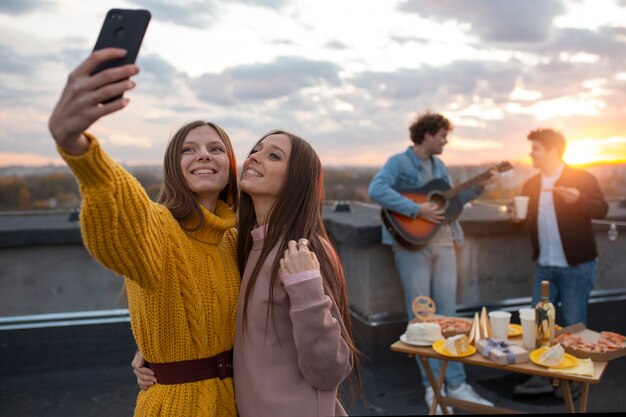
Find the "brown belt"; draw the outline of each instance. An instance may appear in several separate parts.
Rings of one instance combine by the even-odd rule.
[[[233,376],[232,360],[233,354],[232,349],[208,358],[193,360],[163,363],[150,363],[146,362],[146,366],[153,370],[158,383],[166,385],[187,383],[216,378],[222,379]]]

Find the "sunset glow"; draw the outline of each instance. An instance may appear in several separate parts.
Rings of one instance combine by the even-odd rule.
[[[408,127],[417,115],[430,111],[446,115],[455,127],[442,158],[449,165],[487,164],[503,160],[529,162],[526,135],[535,128],[554,128],[571,142],[564,159],[572,165],[626,162],[626,128],[622,121],[626,112],[626,71],[624,67],[626,0],[449,1],[397,0],[366,3],[356,0],[267,0],[153,1],[121,0],[114,5],[120,8],[150,7],[152,18],[136,64],[142,69],[134,79],[136,87],[126,95],[130,102],[124,110],[104,117],[88,128],[114,160],[128,164],[160,165],[168,139],[185,121],[214,120],[229,133],[238,161],[243,161],[254,142],[265,132],[278,128],[294,132],[309,141],[326,165],[381,166],[388,157],[409,147]],[[103,0],[14,0],[2,2],[0,18],[0,166],[61,164],[46,124],[69,74],[91,51],[110,2]],[[197,54],[209,47],[210,54]]]
[[[34,166],[57,165],[62,165],[63,163],[62,159],[57,156],[50,157],[38,154],[28,153],[20,153],[2,152],[0,155],[0,167],[5,166]]]
[[[626,137],[610,137],[612,138],[598,139],[584,138],[586,139],[573,140],[568,143],[564,157],[565,162],[572,165],[583,165],[597,163],[626,163]]]

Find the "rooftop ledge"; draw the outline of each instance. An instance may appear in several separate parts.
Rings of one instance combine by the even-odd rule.
[[[0,247],[9,247],[78,244],[82,242],[77,210],[53,210],[51,211],[24,211],[0,212]],[[365,246],[380,243],[380,206],[373,204],[353,201],[347,202],[339,202],[326,201],[323,207],[323,217],[333,238],[341,242],[349,242],[357,246]],[[467,205],[459,219],[467,235],[486,235],[516,233],[520,230],[509,221],[506,215],[501,214],[501,203],[485,201],[476,201]],[[597,230],[607,230],[606,221],[626,221],[626,207],[623,200],[610,201],[610,211],[605,221],[595,225]],[[338,204],[341,210],[333,210]]]
[[[0,296],[0,316],[119,308],[119,278],[93,260],[83,246],[76,212],[66,211],[16,212],[0,214],[0,261],[3,265],[0,275],[4,294]],[[534,265],[531,259],[529,238],[523,229],[511,223],[497,202],[476,201],[465,209],[460,218],[466,235],[465,244],[457,250],[457,314],[471,314],[479,305],[512,310],[529,303]],[[336,247],[345,272],[351,311],[357,319],[370,326],[406,320],[403,292],[395,268],[392,251],[380,243],[381,235],[380,206],[353,201],[349,202],[327,202],[323,208],[323,216],[330,235]],[[592,298],[596,302],[626,299],[626,288],[622,271],[626,270],[626,231],[623,226],[626,219],[626,207],[620,206],[620,200],[610,201],[609,218],[595,224],[599,256],[598,273]],[[43,291],[47,294],[38,304],[26,306],[18,301]],[[614,241],[607,236],[612,222],[618,223],[619,236]],[[72,268],[68,267],[58,259],[72,259]],[[98,297],[83,297],[96,292]]]

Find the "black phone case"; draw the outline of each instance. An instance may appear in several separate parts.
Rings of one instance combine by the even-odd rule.
[[[146,10],[110,9],[107,13],[99,35],[93,50],[95,51],[103,48],[112,47],[124,49],[128,51],[127,55],[122,58],[105,62],[99,65],[92,73],[93,75],[106,69],[133,63],[135,62],[148,25],[151,18],[150,12]],[[122,96],[116,96],[102,103],[104,104],[114,101]]]

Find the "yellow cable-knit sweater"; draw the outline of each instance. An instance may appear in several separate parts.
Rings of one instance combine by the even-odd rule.
[[[205,358],[233,348],[238,293],[240,280],[236,262],[236,215],[226,204],[219,200],[214,214],[203,208],[205,226],[200,230],[188,233],[184,230],[166,207],[151,201],[135,178],[108,157],[94,137],[86,134],[91,144],[84,154],[75,156],[59,151],[77,178],[83,199],[80,218],[83,241],[89,252],[106,267],[125,277],[132,329],[138,346],[148,362],[169,362]],[[232,378],[222,379],[214,378],[193,383],[170,385],[157,385],[139,393],[134,416],[237,416]]]

